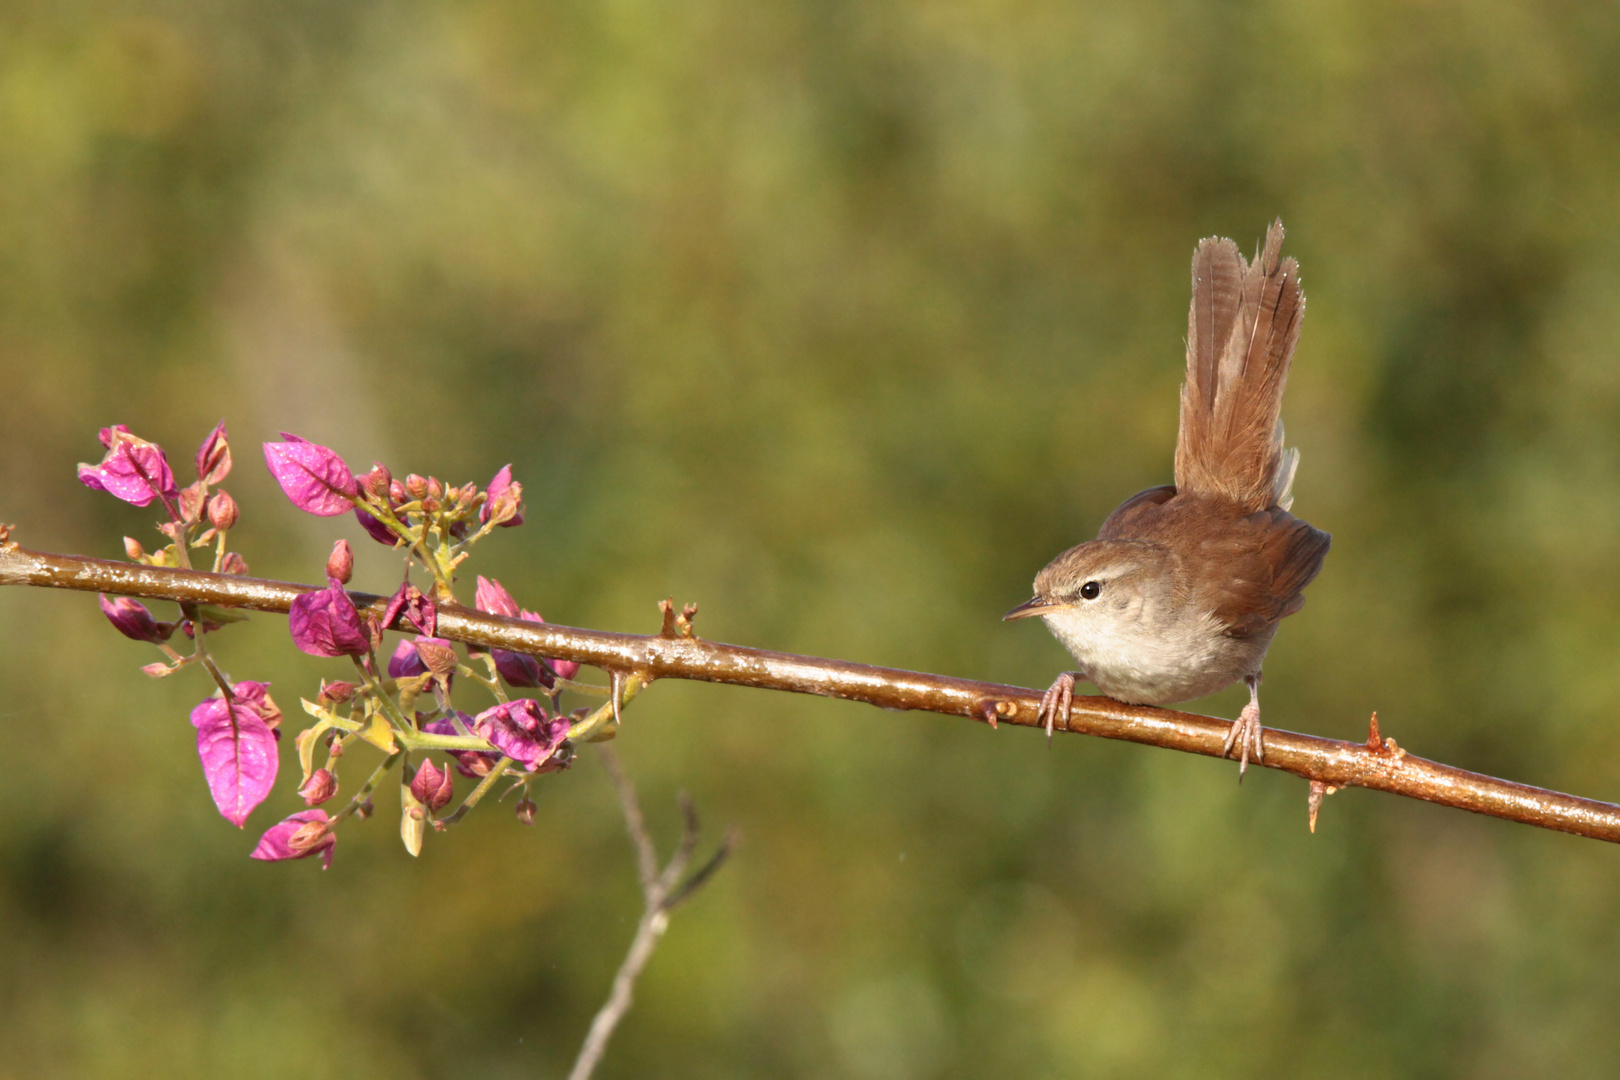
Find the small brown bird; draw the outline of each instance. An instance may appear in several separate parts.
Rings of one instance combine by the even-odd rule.
[[[1058,718],[1068,721],[1076,678],[1091,681],[1105,694],[1125,703],[1163,705],[1209,694],[1242,679],[1251,697],[1227,737],[1222,754],[1240,749],[1240,776],[1251,757],[1264,760],[1258,698],[1262,662],[1280,620],[1302,608],[1302,591],[1319,572],[1331,537],[1288,513],[1298,451],[1284,450],[1281,401],[1305,306],[1295,259],[1279,259],[1284,227],[1276,221],[1255,263],[1247,263],[1232,240],[1213,238],[1200,241],[1193,258],[1186,366],[1174,467],[1175,484],[1146,489],[1120,505],[1103,524],[1097,538],[1058,555],[1034,580],[1035,597],[1008,612],[1006,619],[1040,615],[1082,668],[1060,676],[1042,698],[1041,711],[1049,737]]]

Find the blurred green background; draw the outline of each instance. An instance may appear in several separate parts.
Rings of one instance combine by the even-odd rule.
[[[12,0],[0,12],[0,515],[30,547],[119,558],[122,533],[153,543],[152,516],[80,487],[73,464],[100,458],[96,427],[123,421],[183,462],[222,416],[236,441],[237,542],[258,575],[313,581],[336,534],[362,552],[356,587],[388,591],[396,564],[351,522],[299,515],[270,483],[256,446],[282,428],[393,469],[482,482],[509,460],[528,494],[528,524],[483,544],[472,562],[555,622],[650,633],[661,597],[700,602],[699,633],[722,640],[1043,687],[1069,660],[1039,625],[999,622],[1051,555],[1092,533],[1116,501],[1169,478],[1192,247],[1200,236],[1232,235],[1247,252],[1281,214],[1311,302],[1284,416],[1303,455],[1295,510],[1335,535],[1332,555],[1267,662],[1266,717],[1276,726],[1357,739],[1371,710],[1413,752],[1539,785],[1620,799],[1620,14],[1612,4],[1438,0],[1426,3],[789,2],[148,3]],[[744,837],[732,865],[677,918],[599,1075],[742,1077],[1612,1077],[1620,1070],[1620,854],[1608,846],[1365,792],[1336,795],[1309,836],[1301,780],[1152,749],[1072,738],[725,687],[662,683],[637,702],[618,746],[667,845],[679,788]],[[198,772],[186,711],[210,689],[197,672],[154,683],[135,670],[157,656],[114,633],[85,594],[0,590],[0,1077],[513,1077],[563,1074],[628,942],[639,907],[632,855],[598,761],[545,780],[534,830],[492,804],[412,861],[399,847],[393,805],[343,831],[334,869],[247,860],[256,833],[300,805],[287,782],[239,833],[216,815]],[[269,679],[295,727],[298,698],[344,668],[294,652],[280,620],[259,616],[214,644],[235,677]],[[1241,688],[1191,707],[1233,716]]]

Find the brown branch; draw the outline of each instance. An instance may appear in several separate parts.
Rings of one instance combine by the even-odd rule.
[[[613,1033],[631,1005],[634,986],[663,933],[667,930],[670,913],[676,906],[704,884],[729,854],[733,842],[730,835],[705,865],[684,883],[680,881],[698,841],[699,823],[691,801],[682,795],[683,835],[676,852],[662,871],[658,871],[656,850],[646,828],[636,791],[611,750],[605,746],[600,748],[601,758],[614,784],[629,833],[637,852],[645,908],[631,945],[616,975],[608,998],[594,1018],[568,1080],[586,1080],[597,1066]]]
[[[924,710],[997,724],[1035,726],[1041,693],[1024,688],[707,642],[693,636],[631,635],[525,622],[448,605],[439,607],[439,636],[474,644],[581,662],[621,675],[698,680],[850,699],[892,710]],[[1376,747],[1267,728],[1265,767],[1290,772],[1328,788],[1365,787],[1609,842],[1620,842],[1620,806],[1514,783],[1422,759],[1379,740]],[[0,583],[75,589],[285,613],[292,599],[313,586],[33,552],[0,541]],[[1218,757],[1231,721],[1158,708],[1125,705],[1102,697],[1077,697],[1064,730]],[[355,593],[356,602],[382,615],[384,598]]]

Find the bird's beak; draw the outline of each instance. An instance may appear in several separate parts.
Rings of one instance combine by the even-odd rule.
[[[1004,621],[1017,619],[1044,614],[1049,611],[1055,610],[1063,605],[1050,603],[1039,596],[1035,596],[1029,600],[1015,607],[1004,615]]]

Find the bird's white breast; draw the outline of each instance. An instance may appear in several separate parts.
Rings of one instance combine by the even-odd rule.
[[[1106,695],[1131,704],[1168,704],[1212,693],[1257,670],[1269,641],[1236,642],[1210,614],[1198,615],[1185,610],[1149,610],[1139,596],[1122,608],[1102,603],[1057,609],[1043,614],[1046,625],[1076,659],[1084,676]]]

